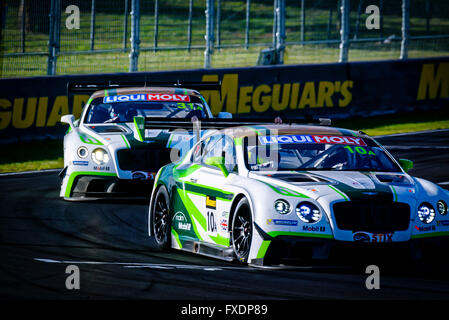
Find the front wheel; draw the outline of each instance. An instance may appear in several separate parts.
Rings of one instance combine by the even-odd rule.
[[[154,237],[154,241],[157,249],[162,250],[169,248],[170,236],[170,227],[169,204],[169,196],[167,191],[165,187],[161,186],[157,191],[153,201],[151,205],[151,221],[152,233]]]
[[[247,263],[250,250],[251,246],[252,234],[253,231],[251,210],[247,198],[242,198],[237,205],[235,211],[232,221],[232,231],[231,236],[233,249],[236,256],[238,260],[242,263]]]

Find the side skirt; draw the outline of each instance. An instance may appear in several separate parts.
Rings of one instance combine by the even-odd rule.
[[[232,247],[224,247],[212,244],[191,240],[182,240],[182,247],[175,245],[172,240],[172,248],[205,256],[227,261],[232,261],[236,258]]]

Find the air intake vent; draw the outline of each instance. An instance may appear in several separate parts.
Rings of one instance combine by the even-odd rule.
[[[375,233],[387,233],[397,231],[403,231],[408,229],[410,220],[410,208],[408,204],[403,203],[375,200],[368,200],[364,201],[351,201],[335,203],[333,207],[335,218],[338,228],[342,230],[363,231]]]

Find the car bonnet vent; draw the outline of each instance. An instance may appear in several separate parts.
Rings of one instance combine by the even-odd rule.
[[[90,128],[96,132],[101,134],[114,133],[122,133],[126,132],[126,130],[119,126],[115,126],[115,125],[113,126],[91,126]]]
[[[316,182],[328,182],[330,181],[318,177],[307,174],[274,174],[270,177],[293,183]]]

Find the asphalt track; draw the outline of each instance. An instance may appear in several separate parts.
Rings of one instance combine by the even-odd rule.
[[[349,264],[304,266],[290,269],[264,269],[248,267],[176,251],[157,252],[152,249],[147,233],[147,203],[107,202],[75,203],[62,201],[58,196],[59,180],[55,172],[0,176],[0,299],[137,299],[202,300],[213,299],[250,300],[293,299],[449,299],[449,265],[443,264],[379,263],[375,260]],[[448,189],[449,179],[449,130],[411,135],[403,135],[379,138],[380,143],[388,146],[396,158],[407,158],[415,161],[415,167],[410,174],[437,182]],[[368,290],[365,285],[367,275],[364,270],[368,264],[379,264],[381,273],[379,290]],[[74,264],[80,269],[80,290],[68,290],[65,285],[67,276],[66,267]]]

